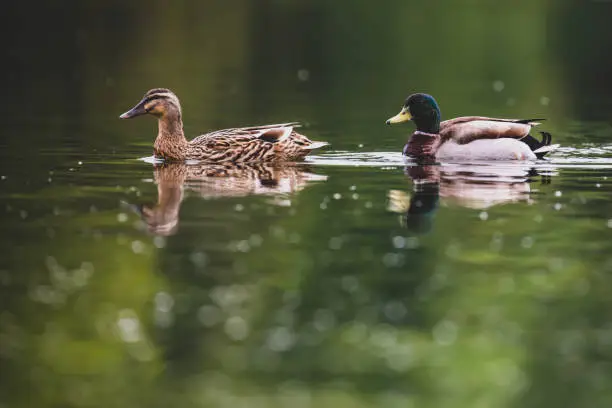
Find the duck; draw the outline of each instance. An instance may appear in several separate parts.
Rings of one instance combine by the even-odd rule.
[[[552,137],[549,132],[540,132],[542,136],[541,141],[530,135],[532,127],[539,125],[544,119],[503,119],[480,116],[471,116],[459,117],[441,122],[441,112],[435,99],[430,95],[423,93],[414,93],[407,98],[399,113],[386,121],[387,125],[413,121],[417,129],[411,136],[404,147],[403,154],[416,159],[451,160],[533,160],[542,159],[545,155],[559,147],[559,145],[551,145]]]
[[[181,105],[175,93],[166,88],[155,88],[146,92],[143,98],[131,109],[120,115],[120,119],[129,119],[148,114],[158,118],[158,133],[154,143],[154,156],[165,161],[180,161],[195,160],[199,162],[221,163],[226,162],[288,162],[302,160],[315,149],[328,145],[327,142],[313,141],[293,130],[301,125],[297,122],[216,130],[196,137],[189,142],[184,136]]]

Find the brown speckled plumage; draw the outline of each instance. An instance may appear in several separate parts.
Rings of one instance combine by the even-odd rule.
[[[176,161],[195,160],[214,163],[229,162],[276,162],[301,160],[314,149],[327,145],[325,142],[314,142],[293,130],[300,125],[294,122],[289,123],[217,130],[197,137],[189,142],[184,136],[180,102],[173,92],[164,88],[156,88],[147,92],[139,103],[131,110],[123,114],[120,118],[131,118],[145,114],[157,116],[159,129],[154,145],[154,156],[169,161]]]

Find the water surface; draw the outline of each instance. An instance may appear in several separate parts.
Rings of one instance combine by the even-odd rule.
[[[228,3],[212,1],[169,7],[163,2],[73,2],[71,9],[43,1],[35,14],[16,2],[5,9],[14,24],[6,47],[4,121],[0,146],[0,407],[141,407],[161,406],[210,407],[610,406],[612,370],[612,244],[611,237],[612,138],[609,53],[590,51],[608,48],[610,3],[564,1],[427,3],[393,0],[383,8],[358,0],[350,7],[324,1],[237,1]],[[181,97],[188,136],[217,128],[300,120],[311,139],[331,141],[331,147],[293,166],[156,166],[141,158],[150,156],[155,127],[152,117],[123,122],[116,117],[135,103],[148,88],[170,86]],[[446,117],[471,114],[512,117],[548,117],[541,127],[564,146],[547,160],[533,163],[447,163],[422,167],[405,160],[399,152],[412,127],[385,127],[384,122],[413,90],[434,93]]]

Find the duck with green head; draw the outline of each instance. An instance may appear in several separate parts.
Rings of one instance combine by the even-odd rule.
[[[431,95],[419,93],[408,96],[399,114],[387,120],[387,125],[412,121],[416,124],[416,130],[410,137],[403,150],[404,155],[420,159],[457,160],[534,160],[542,158],[559,145],[550,145],[552,138],[548,132],[542,132],[542,141],[538,140],[529,134],[532,127],[538,125],[541,119],[503,119],[478,116],[459,117],[441,122],[441,113],[437,103]]]

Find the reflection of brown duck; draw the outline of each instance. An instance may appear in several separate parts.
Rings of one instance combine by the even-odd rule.
[[[154,207],[141,206],[139,211],[150,232],[159,235],[170,235],[175,232],[178,224],[180,207],[184,194],[184,188],[205,198],[240,197],[251,195],[269,195],[275,197],[281,197],[302,190],[309,182],[326,180],[327,176],[310,173],[306,166],[276,166],[272,164],[225,164],[203,165],[188,165],[180,163],[169,163],[162,165],[156,166],[154,170],[154,180],[158,187],[158,201]]]
[[[524,165],[496,166],[454,165],[437,166],[430,165],[406,167],[406,173],[414,182],[414,192],[412,196],[401,190],[392,190],[388,191],[389,205],[389,210],[402,214],[402,223],[411,228],[419,230],[428,230],[431,226],[431,218],[437,209],[440,197],[447,203],[474,209],[484,209],[500,204],[525,201],[532,202],[530,181],[532,177],[539,174],[530,166]],[[542,183],[549,183],[549,176],[542,176]]]

